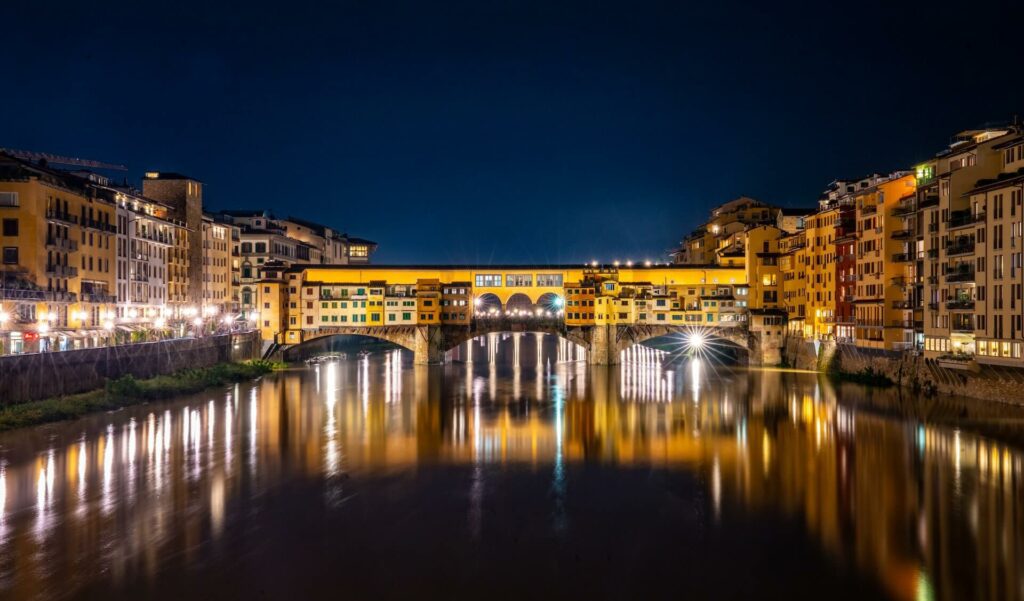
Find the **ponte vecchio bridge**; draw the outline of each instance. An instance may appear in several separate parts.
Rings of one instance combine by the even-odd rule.
[[[325,266],[319,265],[263,266],[263,279],[255,284],[253,315],[271,352],[288,349],[331,335],[361,335],[388,341],[413,351],[417,363],[443,362],[446,352],[477,337],[495,332],[538,332],[558,335],[584,348],[590,364],[618,364],[621,351],[646,340],[675,333],[700,332],[700,336],[736,346],[753,363],[760,363],[764,344],[761,333],[749,327],[751,290],[744,267],[703,267],[668,265],[594,265],[476,266]]]

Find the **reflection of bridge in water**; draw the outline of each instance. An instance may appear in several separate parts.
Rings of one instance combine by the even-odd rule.
[[[915,416],[924,401],[909,402],[896,391],[844,385],[842,405],[831,382],[816,375],[744,370],[713,372],[710,363],[694,361],[668,369],[652,355],[611,368],[591,368],[581,361],[528,369],[499,363],[409,367],[397,351],[381,357],[325,363],[310,369],[285,372],[173,404],[141,406],[47,427],[44,448],[37,430],[5,433],[0,480],[0,556],[19,560],[0,564],[0,582],[17,575],[49,574],[68,564],[86,573],[111,569],[130,572],[157,556],[196,557],[195,532],[205,530],[215,544],[232,531],[231,511],[250,513],[267,491],[302,478],[323,486],[324,504],[340,503],[378,475],[420,477],[433,465],[480,475],[464,479],[467,514],[482,522],[491,519],[479,490],[505,464],[549,480],[552,513],[575,492],[572,468],[597,469],[598,465],[640,468],[654,478],[693,483],[707,523],[746,528],[759,516],[780,514],[797,523],[835,558],[872,574],[895,599],[1023,598],[1017,586],[1024,552],[1024,491],[1021,450]],[[951,400],[950,414],[990,420],[974,403],[959,407]]]

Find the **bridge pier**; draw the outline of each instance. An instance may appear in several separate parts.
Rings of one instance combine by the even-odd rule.
[[[415,364],[439,364],[444,362],[445,355],[444,344],[444,338],[441,326],[434,326],[427,325],[423,326],[417,326],[410,346],[413,351]]]
[[[620,363],[616,333],[616,326],[612,325],[598,325],[592,326],[590,344],[587,354],[588,363],[592,365],[616,365]]]

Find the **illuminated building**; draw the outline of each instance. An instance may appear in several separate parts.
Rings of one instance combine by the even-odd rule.
[[[99,194],[87,175],[76,175],[26,161],[7,154],[0,154],[0,211],[2,258],[0,263],[0,325],[5,353],[77,348],[94,345],[105,336],[104,325],[115,309],[115,252],[116,212],[114,204]]]

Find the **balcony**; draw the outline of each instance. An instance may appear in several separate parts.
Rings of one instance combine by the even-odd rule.
[[[913,201],[908,202],[903,202],[896,205],[891,212],[891,217],[904,217],[915,214],[917,210]]]
[[[953,332],[966,333],[973,333],[974,329],[974,325],[972,316],[958,316],[963,318],[961,319],[953,319],[951,325],[951,329]]]
[[[928,305],[929,310],[933,311],[937,311],[939,307],[939,303],[937,302],[929,302]]]
[[[925,254],[928,259],[937,259],[939,255],[939,250],[936,248],[932,248],[927,250]]]
[[[866,216],[867,215],[872,215],[877,213],[877,205],[870,205],[868,206],[863,206],[861,209],[861,214]]]
[[[891,237],[892,239],[901,240],[910,238],[914,236],[914,232],[908,228],[893,231]]]
[[[57,278],[66,278],[77,277],[78,273],[78,268],[66,265],[46,265],[45,272],[48,277]]]
[[[951,311],[973,311],[975,307],[975,299],[964,298],[962,299],[947,300],[946,305],[947,309]]]
[[[897,253],[892,255],[892,261],[895,263],[904,263],[913,262],[914,258],[912,253]]]
[[[82,292],[82,298],[83,302],[87,302],[101,304],[111,304],[116,303],[116,298],[107,292],[100,291],[98,292]]]
[[[975,278],[975,273],[973,269],[959,269],[946,273],[946,282],[973,282]]]
[[[892,308],[902,310],[910,310],[914,309],[915,305],[913,301],[909,300],[900,300],[892,302]]]
[[[972,215],[969,211],[957,211],[951,213],[947,225],[947,230],[950,230],[973,225],[973,224],[985,221],[986,215],[983,211]]]
[[[901,329],[914,329],[914,322],[911,320],[896,320],[890,321],[886,326],[890,328]]]
[[[74,252],[78,250],[78,242],[67,238],[60,238],[48,237],[46,243],[46,248],[49,250],[54,250],[64,252]]]
[[[967,241],[963,242],[959,242],[946,248],[946,252],[947,256],[956,256],[974,253],[975,247],[975,243],[972,241]]]
[[[48,220],[65,224],[76,225],[78,224],[78,218],[70,213],[54,209],[48,209],[46,212],[46,219]]]
[[[939,199],[938,195],[927,195],[919,202],[918,207],[920,209],[928,208],[936,206],[939,204]]]
[[[939,230],[939,223],[935,222],[933,223],[929,223],[927,227],[927,231],[930,233],[937,233]]]
[[[52,302],[65,303],[77,302],[77,294],[62,290],[44,291],[44,300]]]
[[[105,223],[101,221],[93,219],[84,219],[82,222],[82,227],[93,229],[106,233],[116,233],[116,228],[113,224]]]
[[[930,285],[937,285],[939,280],[938,276],[931,275],[933,276],[927,276],[927,283]]]

